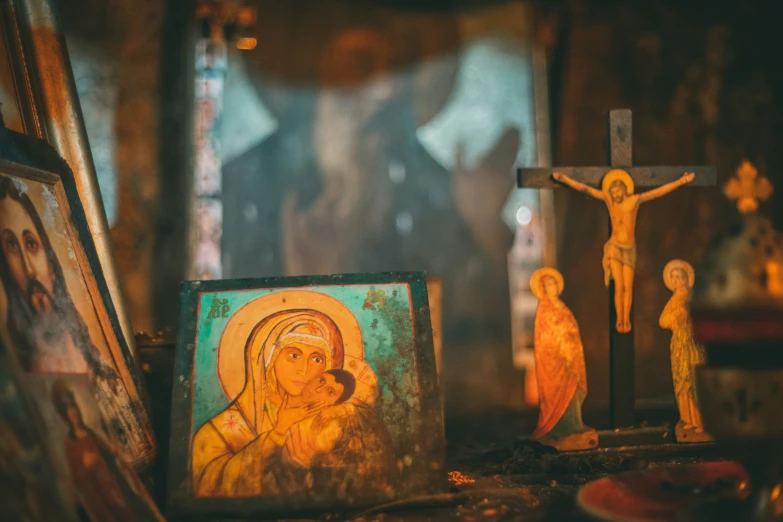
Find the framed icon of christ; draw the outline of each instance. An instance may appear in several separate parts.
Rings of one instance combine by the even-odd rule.
[[[441,491],[446,484],[443,426],[425,276],[417,273],[396,273],[191,282],[183,283],[173,402],[169,480],[170,515],[276,516],[283,513],[348,510],[418,494]]]
[[[72,174],[68,166],[47,143],[0,127],[0,338],[29,381],[56,377],[85,379],[96,404],[97,421],[122,456],[141,470],[154,460],[156,446],[148,415],[142,400],[144,393],[133,355],[124,338],[85,217]]]

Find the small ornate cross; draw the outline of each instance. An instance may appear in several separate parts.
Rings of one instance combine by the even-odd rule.
[[[731,178],[724,187],[724,192],[727,197],[736,201],[737,208],[743,214],[755,212],[758,208],[759,202],[767,200],[773,194],[773,188],[767,177],[758,177],[758,172],[755,166],[745,159],[738,168],[734,177]]]
[[[376,310],[375,305],[376,303],[378,310],[382,309],[385,305],[386,300],[385,291],[383,290],[376,291],[373,289],[368,292],[364,304],[362,308]]]

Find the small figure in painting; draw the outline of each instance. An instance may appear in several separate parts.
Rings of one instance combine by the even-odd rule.
[[[74,488],[79,504],[92,521],[110,522],[133,521],[157,521],[162,519],[134,472],[127,467],[102,438],[85,424],[80,408],[73,392],[64,380],[57,380],[52,387],[52,403],[64,422],[68,423],[69,431],[65,441],[65,454]]]
[[[634,194],[634,182],[628,173],[620,169],[613,169],[603,177],[600,191],[557,172],[553,174],[554,179],[595,198],[604,201],[610,214],[612,231],[611,236],[605,245],[602,263],[604,271],[604,281],[608,288],[610,279],[615,281],[614,300],[617,320],[615,326],[618,333],[629,333],[631,329],[630,313],[632,304],[632,292],[636,261],[635,227],[638,210],[641,203],[661,197],[694,180],[694,173],[686,173],[678,180],[640,194]]]
[[[697,366],[705,363],[705,352],[703,347],[694,341],[688,307],[695,276],[693,267],[687,262],[680,260],[671,260],[664,268],[663,277],[666,287],[673,292],[659,319],[659,327],[673,331],[670,346],[672,373],[675,395],[681,419],[676,426],[676,437],[679,442],[695,442],[712,440],[704,431],[702,419],[697,400],[695,384],[695,370]]]
[[[591,448],[597,446],[598,436],[595,430],[584,425],[582,418],[582,405],[587,393],[587,381],[583,347],[577,322],[571,311],[560,299],[564,284],[562,275],[555,268],[541,268],[533,274],[530,281],[531,290],[539,300],[535,318],[534,335],[536,377],[538,382],[540,410],[538,424],[532,438],[563,451]]]
[[[45,466],[40,448],[29,447],[35,442],[34,436],[29,431],[29,426],[13,426],[5,422],[9,419],[2,419],[0,423],[0,485],[0,504],[4,520],[17,520],[35,522],[62,519],[63,515],[56,492],[51,490],[41,479]],[[20,435],[27,438],[21,440]]]

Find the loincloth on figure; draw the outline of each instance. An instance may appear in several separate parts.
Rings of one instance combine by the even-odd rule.
[[[635,269],[636,259],[637,255],[635,242],[631,247],[621,247],[610,240],[605,243],[602,262],[605,278],[605,286],[608,287],[611,277],[610,261],[614,260],[619,262],[623,265],[628,266]]]

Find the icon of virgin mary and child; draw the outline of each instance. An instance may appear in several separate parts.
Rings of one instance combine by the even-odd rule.
[[[316,292],[292,290],[266,295],[244,306],[229,321],[222,335],[218,351],[218,376],[232,403],[198,429],[193,439],[191,461],[193,491],[197,497],[247,497],[264,496],[310,498],[335,495],[348,499],[352,491],[394,497],[394,455],[388,431],[373,407],[379,393],[376,376],[364,359],[364,348],[360,327],[352,313],[334,298]],[[264,317],[260,322],[247,319],[251,317]]]

